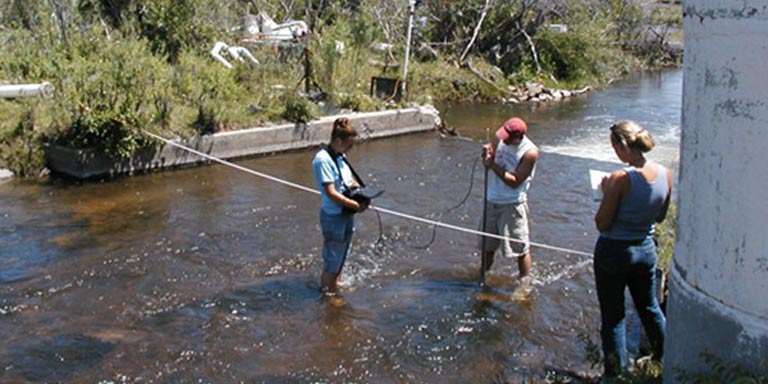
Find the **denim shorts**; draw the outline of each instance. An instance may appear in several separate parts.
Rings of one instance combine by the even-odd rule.
[[[323,271],[334,275],[340,272],[344,264],[350,249],[352,237],[354,230],[354,215],[334,214],[328,214],[320,209],[320,221],[324,241],[322,254],[323,260]]]

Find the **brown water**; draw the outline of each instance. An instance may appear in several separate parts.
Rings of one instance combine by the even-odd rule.
[[[99,182],[75,183],[54,178],[42,181],[11,181],[0,185],[0,378],[0,382],[132,383],[347,382],[403,383],[420,382],[539,382],[552,377],[586,378],[598,373],[588,365],[580,332],[597,341],[598,312],[589,256],[534,248],[535,291],[525,300],[510,300],[518,268],[509,260],[498,260],[484,289],[478,283],[479,259],[476,236],[439,228],[432,242],[433,227],[385,215],[370,211],[358,216],[352,253],[345,270],[344,307],[331,307],[318,292],[321,238],[318,222],[319,197],[218,165]],[[533,241],[590,253],[596,234],[591,219],[597,204],[591,201],[586,180],[587,168],[615,169],[604,132],[610,120],[631,117],[646,125],[659,140],[659,160],[674,167],[677,157],[681,71],[673,71],[625,81],[606,91],[546,108],[487,105],[442,105],[443,118],[466,138],[445,138],[434,132],[361,143],[349,155],[366,182],[387,190],[376,205],[468,228],[477,228],[482,209],[483,170],[474,163],[487,127],[496,127],[510,114],[520,114],[531,121],[531,138],[544,149],[530,196]],[[310,165],[315,150],[240,161],[240,165],[313,187]],[[454,209],[469,190],[473,183],[468,202]]]

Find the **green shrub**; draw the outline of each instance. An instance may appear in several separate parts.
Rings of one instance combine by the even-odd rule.
[[[325,28],[322,35],[318,36],[317,41],[314,47],[317,53],[317,58],[321,64],[317,67],[317,79],[324,91],[332,94],[336,92],[339,66],[343,56],[349,54],[347,49],[350,33],[349,24],[340,22]],[[337,48],[337,42],[344,45],[344,49],[340,51]]]
[[[3,47],[4,52],[0,56],[0,79],[7,80],[13,83],[22,83],[44,81],[51,81],[58,76],[59,60],[66,59],[56,47],[46,44],[46,40],[26,30],[17,30],[7,35],[7,40]]]
[[[113,158],[122,158],[131,156],[136,150],[149,144],[149,140],[144,137],[134,126],[126,122],[132,119],[122,119],[114,114],[111,110],[103,108],[92,110],[83,110],[77,117],[66,133],[59,137],[58,143],[76,148],[93,150]]]
[[[164,105],[157,101],[168,97],[168,66],[161,60],[149,53],[146,41],[130,39],[111,41],[92,31],[71,42],[67,52],[69,59],[59,63],[59,73],[65,77],[58,80],[56,100],[62,113],[69,114],[68,122],[54,139],[57,143],[81,149],[94,149],[112,157],[129,156],[137,149],[149,143],[135,127],[149,128],[151,123],[166,119],[172,108],[171,104]],[[160,112],[158,105],[164,108]]]
[[[475,76],[468,71],[448,62],[438,60],[433,62],[423,63],[413,62],[409,76],[408,92],[411,99],[416,99],[425,94],[431,95],[437,99],[446,100],[463,100],[479,98],[485,88]]]
[[[360,94],[344,94],[336,97],[335,104],[341,109],[346,109],[357,112],[366,112],[379,110],[383,108],[383,103],[379,100],[374,99],[369,96]]]
[[[4,131],[0,131],[0,168],[6,168],[12,171],[15,175],[23,177],[37,174],[44,168],[44,162],[41,144],[43,135],[37,128],[35,122],[35,111],[31,109],[23,113],[16,126],[9,130]]]
[[[12,83],[51,81],[57,90],[54,99],[34,105],[5,101],[0,116],[0,133],[15,131],[31,110],[36,135],[79,148],[94,148],[111,156],[125,156],[146,143],[137,128],[160,132],[167,137],[186,137],[272,120],[308,121],[318,113],[311,102],[281,93],[298,89],[302,80],[312,81],[330,95],[349,94],[335,99],[339,107],[362,111],[382,108],[384,103],[367,97],[372,76],[396,77],[400,74],[368,64],[371,60],[390,61],[391,54],[374,53],[368,48],[373,40],[393,43],[397,63],[403,63],[406,5],[397,3],[332,2],[311,16],[316,22],[309,52],[313,78],[305,80],[303,48],[249,47],[261,64],[253,66],[236,63],[231,71],[211,58],[208,51],[217,39],[236,46],[236,21],[253,5],[243,1],[161,0],[149,2],[14,0],[0,4],[0,19],[3,53],[0,57],[0,80]],[[554,76],[558,87],[597,85],[637,66],[639,62],[620,50],[637,42],[642,27],[636,1],[612,0],[605,2],[566,0],[551,12],[536,6],[529,7],[519,2],[501,2],[491,9],[474,46],[490,60],[502,58],[503,74],[475,55],[472,66],[493,84],[483,81],[466,69],[449,62],[462,52],[477,23],[483,0],[464,2],[427,2],[415,11],[438,17],[428,27],[416,29],[409,71],[407,98],[411,101],[497,99],[509,85],[533,80],[552,86]],[[306,17],[304,6],[293,2],[282,7],[270,0],[263,4],[276,20]],[[27,159],[11,146],[37,142],[6,135],[2,158],[16,152],[19,165]],[[527,26],[539,51],[541,71],[535,65],[530,49],[517,28]],[[572,31],[561,36],[542,27],[547,22],[564,22]],[[423,42],[431,46],[423,61],[416,53]],[[631,52],[656,57],[654,49]],[[336,50],[336,40],[347,45],[343,54]],[[673,17],[665,16],[656,18],[665,22]]]
[[[284,109],[281,115],[284,119],[290,122],[301,123],[307,123],[316,117],[318,113],[317,108],[313,103],[308,100],[293,93],[286,93],[283,98],[284,105]]]
[[[675,203],[671,203],[668,210],[666,218],[663,222],[658,224],[655,228],[655,236],[658,243],[657,252],[658,250],[658,258],[657,263],[658,267],[668,272],[674,252],[676,232],[677,210],[677,206]]]
[[[603,82],[626,71],[626,65],[623,52],[612,44],[606,35],[594,26],[579,26],[566,33],[559,33],[553,30],[544,30],[537,34],[534,39],[539,56],[541,66],[547,73],[551,73],[557,80],[575,87]],[[531,72],[535,66],[529,57],[524,62]]]
[[[625,47],[630,47],[635,43],[641,39],[644,29],[643,7],[639,0],[607,0],[607,6],[604,10],[605,14],[611,21],[611,26],[618,42]]]
[[[649,16],[651,24],[673,26],[682,28],[683,11],[681,6],[657,6],[652,9]]]
[[[195,119],[191,124],[198,134],[212,133],[225,128],[230,124],[234,109],[238,107],[238,97],[245,93],[241,84],[236,81],[235,73],[207,57],[200,57],[193,53],[186,52],[179,58],[179,65],[175,67],[175,80],[177,95],[184,100],[197,111]]]
[[[148,40],[151,48],[154,53],[167,58],[170,63],[177,63],[183,52],[193,50],[202,45],[215,41],[216,34],[211,22],[207,24],[205,15],[211,12],[211,7],[206,0],[155,0],[142,3],[142,17],[137,19],[142,36]]]

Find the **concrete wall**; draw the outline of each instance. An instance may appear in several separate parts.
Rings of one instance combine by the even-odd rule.
[[[217,158],[228,159],[300,149],[316,147],[329,141],[333,122],[338,116],[327,116],[306,124],[287,124],[218,133],[182,141],[181,144]],[[116,161],[89,151],[78,150],[49,144],[45,146],[46,163],[53,172],[80,179],[84,179],[108,175],[117,175],[147,170],[195,164],[206,161],[198,156],[169,145],[162,145],[141,151],[131,158],[121,159]],[[353,113],[342,115],[348,117],[359,134],[358,139],[365,140],[424,131],[434,130],[441,124],[436,108],[424,107],[365,113]]]
[[[675,254],[671,274],[670,301],[668,305],[668,332],[665,347],[664,382],[676,382],[674,369],[681,369],[689,373],[712,372],[713,366],[704,362],[700,355],[705,352],[765,375],[768,368],[768,187],[768,74],[765,69],[768,59],[768,3],[764,0],[700,0],[684,2],[685,62],[684,75],[678,229]]]

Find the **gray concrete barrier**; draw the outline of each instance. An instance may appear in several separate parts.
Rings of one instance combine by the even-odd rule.
[[[434,130],[441,124],[437,110],[430,106],[404,109],[365,113],[353,113],[336,116],[328,116],[303,124],[287,124],[223,132],[179,141],[183,145],[212,156],[224,159],[230,159],[315,147],[329,142],[333,121],[340,116],[348,117],[358,132],[360,141],[392,136]],[[206,162],[201,157],[169,145],[159,145],[139,151],[131,158],[113,159],[90,150],[74,149],[48,143],[44,145],[47,166],[52,172],[80,179],[85,179],[103,176],[113,176],[156,169],[190,165]]]

